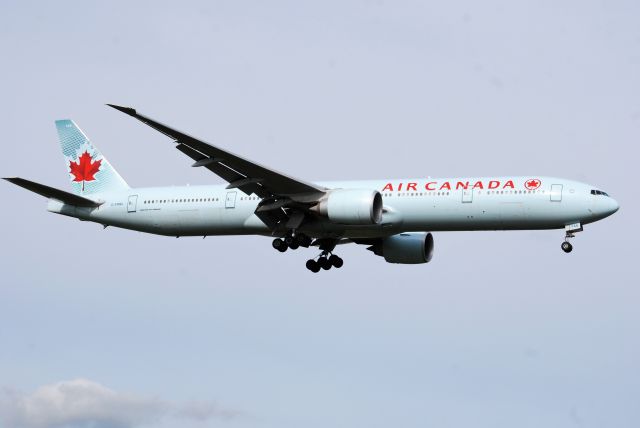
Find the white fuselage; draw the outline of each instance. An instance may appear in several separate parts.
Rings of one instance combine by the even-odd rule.
[[[332,223],[327,219],[319,217],[314,221],[303,225],[301,230],[313,237],[345,237],[360,238],[381,237],[407,231],[521,230],[526,229],[554,229],[577,223],[587,224],[611,215],[619,208],[617,202],[605,194],[591,192],[597,187],[569,180],[549,177],[485,177],[481,178],[432,178],[334,182],[318,183],[329,189],[372,189],[382,193],[384,208],[382,222],[375,225],[353,226]],[[252,234],[271,235],[271,230],[253,213],[261,199],[254,195],[248,196],[236,189],[226,189],[225,185],[165,187],[131,189],[125,192],[93,194],[91,198],[104,203],[97,208],[76,208],[50,199],[48,210],[102,224],[150,233],[171,236],[200,236]]]

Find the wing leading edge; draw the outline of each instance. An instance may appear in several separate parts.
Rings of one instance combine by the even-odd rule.
[[[263,199],[276,200],[287,200],[300,203],[311,203],[316,201],[324,195],[326,189],[291,177],[273,170],[181,132],[138,113],[135,109],[111,104],[107,105],[133,117],[174,140],[176,148],[194,160],[193,167],[205,167],[229,183],[228,188],[236,188],[247,194],[254,193]]]

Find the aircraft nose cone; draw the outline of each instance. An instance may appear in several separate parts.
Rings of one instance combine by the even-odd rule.
[[[618,211],[619,209],[619,205],[617,201],[615,199],[611,198],[610,199],[611,204],[610,211],[610,215]]]
[[[603,207],[604,214],[605,216],[609,216],[613,214],[618,211],[619,207],[619,205],[615,199],[608,197],[610,198],[607,198],[606,202]]]

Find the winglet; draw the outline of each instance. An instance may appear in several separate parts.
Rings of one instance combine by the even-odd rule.
[[[130,107],[119,106],[114,104],[111,104],[107,103],[106,105],[111,107],[122,112],[132,116],[136,115],[137,113],[135,109]]]

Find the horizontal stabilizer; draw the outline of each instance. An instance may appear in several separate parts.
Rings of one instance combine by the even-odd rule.
[[[17,177],[5,178],[4,179],[14,184],[41,195],[45,197],[61,201],[63,203],[80,207],[97,207],[101,205],[101,203],[67,192],[48,186]]]

